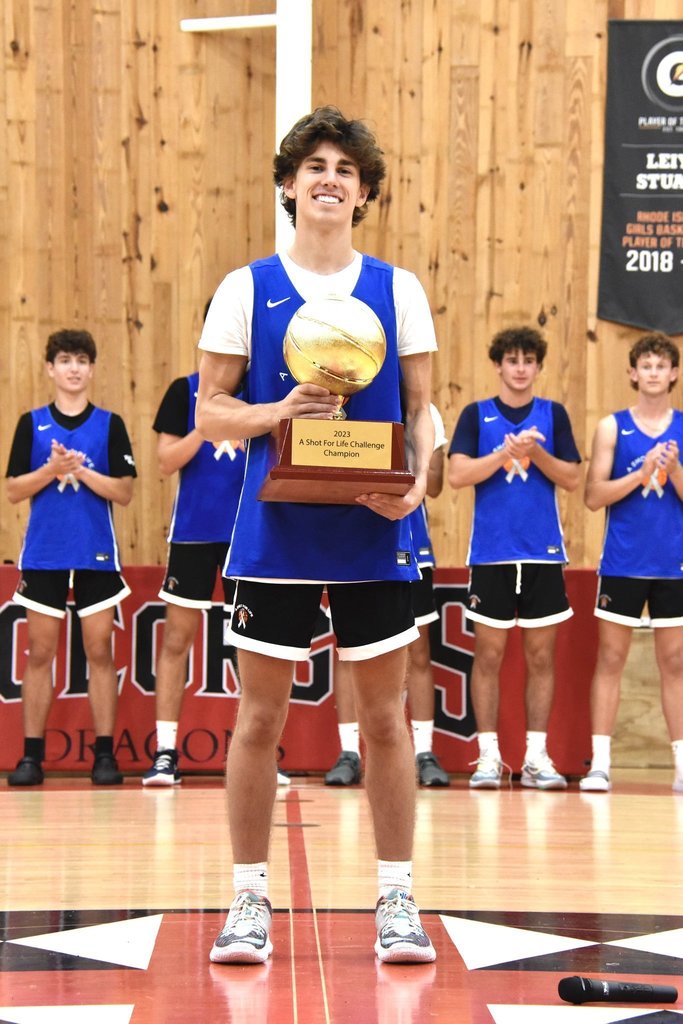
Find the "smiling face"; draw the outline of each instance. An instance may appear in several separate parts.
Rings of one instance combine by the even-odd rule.
[[[311,154],[303,159],[294,176],[284,184],[285,195],[296,203],[296,215],[297,229],[306,223],[335,226],[351,224],[355,209],[364,206],[368,195],[368,187],[361,182],[359,169],[355,162],[333,143],[325,141],[320,143]]]
[[[61,351],[56,353],[53,360],[46,363],[48,375],[54,382],[57,392],[67,395],[77,396],[86,391],[92,378],[94,366],[86,352],[69,352]]]

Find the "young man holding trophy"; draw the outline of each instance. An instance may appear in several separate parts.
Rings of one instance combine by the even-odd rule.
[[[359,120],[346,120],[335,107],[322,107],[298,121],[285,137],[274,161],[274,178],[296,231],[290,249],[227,275],[215,294],[202,334],[197,426],[206,438],[243,437],[249,441],[246,475],[225,573],[238,579],[229,641],[237,647],[243,692],[227,765],[228,814],[234,864],[235,900],[210,955],[213,962],[265,962],[271,951],[267,860],[276,783],[274,755],[287,715],[294,662],[307,658],[322,591],[326,586],[340,659],[351,663],[359,721],[367,749],[365,777],[378,857],[377,954],[382,961],[429,962],[436,957],[411,894],[416,769],[402,703],[407,647],[418,635],[412,615],[410,581],[418,578],[406,516],[424,499],[434,436],[430,410],[430,353],[437,348],[426,295],[414,275],[354,251],[351,228],[362,220],[385,175],[384,158],[371,131]],[[400,380],[407,403],[405,438],[409,473],[402,468],[403,442],[396,444],[395,425],[401,422]],[[297,477],[291,484],[278,482],[273,464],[276,435],[290,465],[280,469]],[[233,397],[241,386],[245,401]]]

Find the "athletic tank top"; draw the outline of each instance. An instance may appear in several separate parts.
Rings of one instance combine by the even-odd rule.
[[[473,521],[467,565],[524,561],[565,563],[567,559],[557,505],[555,485],[532,463],[525,460],[517,464],[507,463],[486,480],[476,485]],[[504,417],[493,399],[478,402],[479,430],[479,457],[503,448],[505,433],[517,433],[535,426],[546,439],[542,444],[550,454],[554,454],[552,401],[535,397],[527,417],[520,424],[513,424]]]
[[[246,458],[244,451],[236,450],[234,460],[210,442],[204,442],[189,462],[181,468],[174,503],[168,541],[172,542],[227,543],[232,533],[243,479]],[[199,374],[195,373],[187,377],[189,393],[188,433],[195,429],[195,414]]]
[[[61,570],[86,569],[112,571],[120,571],[119,553],[115,537],[111,502],[97,495],[83,483],[77,489],[69,483],[55,479],[46,487],[31,498],[29,520],[18,565],[20,569]],[[110,475],[108,450],[111,413],[95,407],[85,422],[73,429],[62,427],[52,416],[49,406],[32,410],[33,434],[31,457],[31,472],[49,462],[52,440],[56,439],[66,447],[86,453],[85,466],[105,475]]]
[[[323,505],[259,501],[257,495],[271,467],[270,434],[249,440],[245,478],[225,573],[229,576],[331,582],[346,582],[372,580],[412,580],[418,578],[407,519],[394,523],[361,506]],[[250,265],[254,282],[254,307],[252,325],[252,355],[245,388],[248,401],[255,404],[282,400],[296,384],[283,358],[283,341],[290,318],[303,303],[277,255]],[[352,294],[371,307],[382,323],[387,339],[387,354],[380,372],[369,387],[351,397],[344,407],[349,419],[401,422],[399,391],[400,369],[397,348],[397,334],[393,295],[393,267],[364,255],[360,275]]]
[[[656,578],[683,578],[683,503],[665,474],[650,484],[646,483],[606,509],[606,522],[602,553],[598,569],[599,575]],[[674,439],[683,451],[683,414],[675,409],[669,426],[658,438],[653,438],[639,429],[629,410],[623,410],[614,414],[617,426],[617,435],[611,479],[618,479],[642,466],[646,453],[659,443]]]

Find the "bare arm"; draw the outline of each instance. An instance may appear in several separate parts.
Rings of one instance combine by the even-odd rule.
[[[81,465],[79,470],[73,473],[74,477],[100,497],[106,500],[125,506],[129,504],[133,495],[133,477],[129,476],[121,477],[114,477],[105,475]]]
[[[281,401],[270,403],[250,404],[234,397],[242,380],[247,357],[204,352],[201,360],[196,415],[197,428],[205,439],[219,442],[229,437],[250,438],[274,431],[281,419],[293,417],[331,419],[338,406],[338,399],[324,388],[312,384],[298,385]]]
[[[570,492],[575,490],[579,485],[581,474],[581,468],[578,463],[565,461],[554,456],[537,443],[529,454],[529,458],[546,477],[554,484]]]
[[[84,457],[83,453],[71,449],[67,450],[61,443],[53,442],[50,458],[44,465],[35,470],[17,477],[9,478],[7,484],[7,495],[11,503],[16,503],[34,496],[56,479],[70,476],[104,499],[126,506],[131,501],[133,490],[133,477],[110,477],[88,468],[83,463]]]
[[[158,435],[157,446],[157,454],[159,470],[165,476],[170,476],[189,462],[199,450],[205,440],[196,428],[183,437],[162,432]]]
[[[57,474],[49,461],[35,470],[16,477],[8,477],[6,484],[6,493],[10,503],[15,504],[32,497],[41,491],[54,480]]]
[[[507,434],[502,448],[484,456],[473,458],[459,453],[452,456],[449,461],[449,483],[455,488],[478,484],[490,477],[510,460],[520,461],[528,458],[553,484],[569,491],[576,489],[580,479],[580,466],[576,463],[559,459],[548,452],[541,443],[545,438],[534,426],[517,434]]]
[[[444,476],[444,454],[443,447],[435,449],[430,460],[428,471],[428,477],[426,493],[428,497],[433,498],[438,497],[443,488]]]
[[[53,441],[49,460],[35,470],[29,472],[16,477],[9,477],[7,483],[7,494],[9,501],[13,504],[31,498],[42,490],[58,477],[64,477],[70,474],[75,475],[77,471],[81,469],[84,457],[83,453],[72,450],[68,450],[60,443]]]
[[[584,503],[592,511],[608,506],[624,498],[642,484],[648,464],[652,473],[654,467],[654,462],[649,453],[642,467],[620,478],[610,479],[612,471],[617,437],[617,424],[614,416],[610,415],[599,422],[593,439],[591,456],[585,488]]]
[[[420,505],[426,495],[429,466],[434,449],[434,427],[430,411],[431,389],[431,356],[426,352],[401,358],[406,404],[405,437],[409,468],[415,477],[415,483],[405,496],[375,493],[358,496],[356,500],[389,519],[394,520],[403,518]]]
[[[471,457],[462,453],[455,453],[449,457],[448,472],[448,481],[451,487],[458,489],[469,486],[475,485],[489,478],[506,463],[509,457],[505,447],[481,457]]]

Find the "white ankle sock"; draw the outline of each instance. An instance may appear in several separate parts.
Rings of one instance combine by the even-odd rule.
[[[592,734],[592,752],[591,771],[601,771],[608,775],[610,770],[611,762],[611,736],[599,734]]]
[[[674,754],[676,776],[682,778],[683,778],[683,739],[672,742],[671,746]]]
[[[268,897],[268,866],[266,862],[247,864],[233,864],[233,882],[235,895],[247,889],[259,896]]]
[[[433,720],[424,721],[416,720],[411,720],[411,729],[415,756],[424,753],[431,753],[432,749],[432,742],[434,725]]]
[[[397,889],[408,894],[412,893],[412,861],[392,862],[378,860],[378,886],[380,898],[388,896],[391,891]]]
[[[347,723],[339,723],[338,730],[342,750],[358,754],[360,753],[359,740],[359,726],[358,722],[349,722]]]
[[[176,749],[178,725],[178,721],[172,721],[156,720],[156,741],[158,750],[171,750]]]
[[[482,732],[478,734],[478,741],[480,757],[489,757],[494,760],[501,760],[498,742],[497,732]]]
[[[547,734],[545,731],[539,731],[529,730],[526,734],[526,744],[525,763],[534,763],[540,756],[546,752]]]

